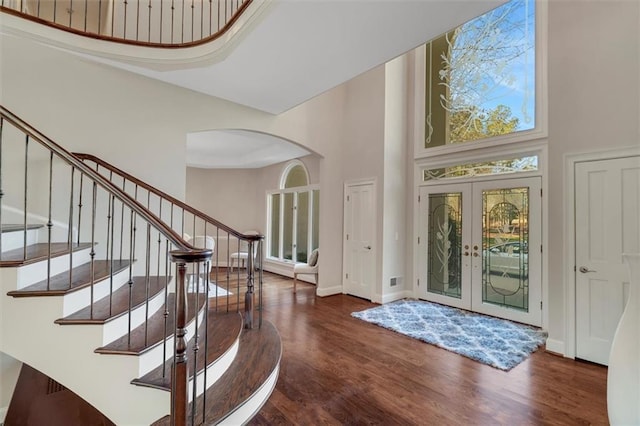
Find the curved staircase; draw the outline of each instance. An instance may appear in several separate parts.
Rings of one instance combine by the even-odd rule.
[[[2,206],[1,221],[23,219],[22,224],[3,224],[0,240],[0,350],[50,377],[85,400],[117,425],[188,424],[245,424],[267,400],[277,381],[281,352],[281,341],[276,329],[266,320],[253,324],[253,302],[254,264],[232,274],[218,257],[203,263],[210,274],[186,274],[186,264],[172,264],[168,253],[198,254],[200,261],[212,253],[190,245],[179,237],[185,226],[183,210],[181,223],[173,223],[173,206],[170,221],[160,212],[154,213],[111,183],[107,184],[98,174],[65,151],[72,161],[71,188],[64,190],[69,207],[67,227],[57,224],[52,199],[54,157],[61,148],[47,140],[51,148],[48,191],[32,190],[24,196],[26,209]],[[7,119],[19,130],[40,142],[44,137],[2,109],[3,119],[0,129],[0,154],[12,155],[7,136]],[[39,205],[31,199],[36,195],[49,200],[48,212],[29,212],[28,207]],[[175,383],[174,373],[181,361],[190,372],[184,383]],[[3,176],[0,197],[21,186]],[[225,227],[227,246],[233,236],[238,247],[244,242],[242,235]],[[212,224],[201,230],[194,217],[188,228],[207,234],[214,231]],[[174,409],[180,406],[186,407],[186,419],[180,420]],[[105,193],[102,206],[96,187]],[[88,211],[81,212],[83,203],[93,205]],[[15,413],[10,405],[6,424]],[[220,227],[215,227],[216,241],[220,241]],[[185,390],[186,401],[176,389]],[[97,225],[102,214],[105,225]],[[120,236],[114,237],[119,226]]]

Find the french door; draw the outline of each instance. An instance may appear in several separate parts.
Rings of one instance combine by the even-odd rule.
[[[454,184],[437,184],[420,187],[420,213],[421,233],[419,241],[420,297],[434,302],[538,326],[542,325],[541,253],[541,180],[537,177]]]

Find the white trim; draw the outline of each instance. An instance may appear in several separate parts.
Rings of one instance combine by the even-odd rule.
[[[342,294],[343,290],[342,286],[334,286],[332,287],[318,287],[316,290],[316,295],[320,297],[333,296],[331,295]]]
[[[545,349],[547,352],[551,352],[556,354],[563,355],[565,352],[565,346],[563,341],[549,338],[546,342]]]
[[[535,70],[536,83],[535,88],[536,103],[535,108],[535,127],[532,129],[472,142],[429,148],[424,148],[424,126],[426,114],[425,109],[426,83],[426,49],[424,44],[415,50],[415,62],[414,66],[415,76],[415,93],[422,95],[414,97],[414,109],[415,113],[414,128],[414,156],[415,160],[437,156],[443,156],[481,149],[505,149],[510,145],[525,141],[530,141],[548,138],[548,74],[547,69],[548,35],[548,6],[546,1],[536,1],[535,20],[536,25],[535,54],[536,65]]]
[[[392,293],[387,293],[383,295],[376,295],[372,302],[377,303],[384,304],[407,298],[412,298],[414,293],[410,290],[400,290]]]
[[[8,409],[8,407],[0,407],[0,424],[3,424],[5,420]]]
[[[310,185],[310,178],[309,173],[306,166],[300,159],[295,159],[288,162],[284,167],[280,177],[279,185],[279,189],[282,190],[300,188],[304,188]],[[299,187],[285,188],[286,181],[291,170],[297,166],[301,166],[305,173],[306,179],[306,184]]]
[[[564,267],[563,284],[565,291],[565,338],[563,351],[564,357],[575,358],[576,354],[576,310],[575,306],[576,298],[576,273],[574,269],[576,262],[575,237],[575,179],[574,175],[576,164],[582,162],[607,160],[640,155],[640,148],[635,146],[610,150],[599,150],[580,153],[569,153],[564,155],[563,204],[563,227],[564,231],[563,242]]]

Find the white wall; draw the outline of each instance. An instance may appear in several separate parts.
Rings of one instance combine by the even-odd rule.
[[[572,244],[574,241],[563,241],[564,230],[562,226],[563,204],[567,189],[562,187],[564,168],[563,155],[639,145],[640,141],[640,66],[640,2],[615,0],[582,2],[555,0],[549,3],[549,91],[549,219],[549,295],[545,298],[549,304],[549,338],[563,344],[565,337],[564,287],[574,283],[562,283],[566,268],[573,268],[572,260],[563,257],[563,244]]]
[[[0,422],[3,422],[5,414],[11,400],[22,364],[22,363],[7,355],[0,351]]]

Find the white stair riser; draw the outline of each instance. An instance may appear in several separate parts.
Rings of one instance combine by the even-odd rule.
[[[206,368],[206,387],[205,384],[205,374],[203,370],[196,376],[196,397],[199,397],[204,391],[204,390],[209,388],[222,376],[231,365],[237,354],[239,346],[239,339],[236,339],[234,343],[227,352]],[[189,380],[188,389],[190,403],[193,399],[193,378]]]
[[[166,340],[167,351],[165,352],[162,345],[157,345],[140,356],[141,360],[139,364],[140,370],[139,368],[138,377],[142,377],[162,363],[173,357],[174,337],[172,333]],[[190,321],[187,325],[186,337],[189,342],[195,335],[195,321]],[[197,319],[199,327],[202,326],[204,317],[204,309],[199,312]],[[191,357],[192,353],[188,353],[186,357]],[[174,330],[170,330],[171,334]]]
[[[164,391],[130,385],[130,380],[135,377],[138,370],[138,357],[128,356],[105,356],[94,353],[94,349],[99,346],[100,333],[95,332],[102,327],[94,325],[61,326],[54,324],[52,319],[59,308],[50,296],[41,298],[15,298],[4,303],[5,315],[15,320],[10,323],[4,322],[3,337],[3,352],[28,364],[61,383],[82,397],[117,424],[130,425],[138,425],[149,424],[168,413],[169,409],[170,394]],[[83,365],[87,373],[79,374]]]
[[[2,232],[2,253],[24,247],[24,231],[14,231],[10,232]],[[28,229],[27,232],[27,245],[31,245],[38,242],[39,232],[38,234],[39,229]]]
[[[18,267],[16,280],[16,291],[43,280],[46,279],[48,268],[46,260]],[[50,267],[51,271],[50,275],[53,276],[64,272],[68,270],[70,265],[69,254],[65,254],[51,259]],[[78,251],[72,253],[73,267],[82,265],[90,261],[90,248]]]
[[[63,312],[61,316],[64,317],[76,312],[84,308],[90,304],[92,298],[90,286],[63,296]],[[125,285],[128,279],[128,270],[125,269],[113,276],[113,283],[110,277],[99,281],[96,281],[93,286],[93,300],[97,301],[109,295],[112,284],[113,285],[112,289],[115,291],[124,285]]]
[[[220,422],[217,424],[224,425],[234,426],[236,425],[245,424],[258,413],[258,412],[267,401],[272,393],[276,385],[279,373],[280,364],[278,362],[278,365],[271,374],[258,391],[251,396],[248,400]]]
[[[164,305],[165,299],[164,290],[148,300],[148,313],[146,304],[143,304],[133,309],[131,313],[131,329],[134,329],[145,322],[147,315],[150,317],[160,309]],[[129,313],[124,314],[104,324],[102,331],[102,342],[100,346],[106,345],[127,334],[129,329]]]

